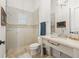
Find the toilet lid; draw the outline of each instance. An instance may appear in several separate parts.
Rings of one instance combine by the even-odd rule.
[[[33,47],[31,48],[36,47],[37,47],[41,45],[38,43],[33,43],[35,44],[31,44],[30,47]]]

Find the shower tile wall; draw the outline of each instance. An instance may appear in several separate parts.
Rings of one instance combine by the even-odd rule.
[[[7,9],[8,13],[7,17],[8,15],[7,20],[7,50],[8,50],[21,47],[26,46],[29,44],[36,42],[35,34],[34,27],[34,19],[33,21],[34,17],[32,12],[30,12],[22,10],[16,8],[8,7],[8,9],[7,7],[8,11]]]
[[[14,28],[7,27],[7,50],[12,49],[18,47],[16,46],[17,44],[17,40],[16,42],[17,38],[17,30],[18,29]]]

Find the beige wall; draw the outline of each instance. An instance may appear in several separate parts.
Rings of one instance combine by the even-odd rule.
[[[34,26],[33,30],[34,34],[34,38],[37,42],[38,38],[39,32],[39,9],[38,9],[34,11],[33,14],[33,20],[34,18],[33,25],[34,25],[33,28]]]
[[[56,0],[51,0],[51,33],[52,35],[55,31],[55,22],[56,18],[55,17],[56,5]]]
[[[51,20],[51,0],[40,0],[40,4],[39,13],[39,26],[41,22],[46,22],[46,34],[49,35],[51,34],[51,27],[50,29],[51,25],[51,22],[50,24]],[[39,33],[40,33],[40,29],[39,31]],[[38,27],[40,28],[40,26]],[[40,34],[39,34],[39,35],[40,35]]]

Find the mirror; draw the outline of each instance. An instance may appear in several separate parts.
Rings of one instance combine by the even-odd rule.
[[[72,0],[74,1],[69,0],[70,4],[69,2],[69,6],[70,10],[69,8],[70,11],[69,12],[70,24],[70,33],[75,34],[79,34],[79,0]],[[72,2],[72,3],[71,4],[71,2]]]
[[[52,4],[51,9],[51,34],[53,34],[55,32],[59,33],[60,32],[65,33],[63,32],[70,34],[79,34],[79,0],[75,0],[71,1],[73,0],[68,0],[66,4],[67,5],[59,5],[57,1],[59,0],[52,0],[51,6]],[[58,28],[57,25],[58,22],[63,22],[61,21],[66,21],[66,28],[65,29],[61,28]],[[72,2],[72,3],[71,4],[71,2]]]
[[[71,8],[71,9],[70,13],[71,12],[70,17],[70,21],[71,25],[70,23],[71,28],[70,29],[71,33],[78,34],[79,32],[79,7],[74,7],[76,8]]]
[[[52,6],[51,11],[51,34],[55,33],[60,34],[65,34],[70,32],[70,30],[69,25],[70,27],[69,22],[69,13],[68,0],[67,3],[64,5],[60,5],[58,4],[58,0],[52,0],[51,6],[52,4],[51,8]]]

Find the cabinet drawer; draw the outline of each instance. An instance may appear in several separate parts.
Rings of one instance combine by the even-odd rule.
[[[71,58],[73,55],[73,48],[60,44],[55,42],[54,44],[50,42],[47,40],[43,40],[44,44],[49,46],[59,51],[64,53],[65,54],[69,55]]]

